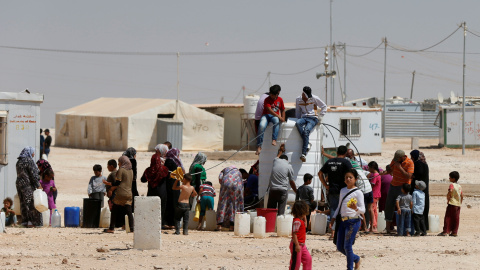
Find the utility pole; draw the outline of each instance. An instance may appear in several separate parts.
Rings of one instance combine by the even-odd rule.
[[[344,90],[343,101],[346,101],[347,97],[347,93],[346,80],[347,73],[346,72],[347,68],[346,70],[346,55],[347,57],[346,50],[346,43],[342,44],[344,45]],[[342,105],[344,105],[343,103]]]
[[[175,119],[178,120],[178,115],[179,99],[179,60],[180,54],[181,53],[177,52],[177,93],[176,108]]]
[[[416,74],[415,69],[412,74],[412,82],[411,89],[410,100],[413,100],[413,92],[414,86],[415,72]]]
[[[335,97],[334,86],[335,86],[334,82],[334,78],[332,75],[331,80],[331,105],[335,105]],[[332,71],[335,70],[336,54],[336,49],[335,44],[333,44],[332,49],[333,53],[332,60],[332,67],[331,69]]]
[[[466,100],[465,95],[465,69],[466,71],[465,57],[466,39],[467,29],[466,22],[463,22],[464,33],[463,48],[463,79],[462,86],[463,90],[462,107],[462,155],[465,155],[465,120],[466,122],[465,115],[465,104]]]
[[[382,121],[383,137],[383,141],[386,142],[386,112],[387,114],[386,105],[386,70],[387,52],[387,37],[385,37],[384,40],[385,48],[384,55],[384,93],[383,108]]]
[[[328,98],[327,100],[328,94],[328,75],[327,77],[328,72],[328,68],[329,64],[328,60],[328,47],[325,48],[324,58],[325,74],[326,74],[325,77],[326,80],[325,85],[325,102],[328,103]]]
[[[332,8],[333,0],[330,0],[330,44],[329,42],[330,55],[332,55],[335,53],[332,53],[332,45],[333,41],[332,34],[333,36],[332,25]],[[332,76],[330,80],[332,97],[331,105],[334,105],[334,93],[333,95],[334,87],[334,80]],[[332,58],[332,70],[334,70],[334,58]],[[328,102],[327,99],[326,102]],[[326,71],[327,73],[327,70]]]

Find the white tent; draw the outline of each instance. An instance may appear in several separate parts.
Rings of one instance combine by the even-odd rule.
[[[180,101],[178,103],[178,114],[175,119],[177,108],[175,100],[130,98],[100,98],[90,102],[56,113],[55,145],[59,146],[88,149],[111,150],[124,150],[129,147],[133,147],[140,151],[153,150],[156,144],[161,143],[157,141],[157,118],[172,118],[183,123],[183,150],[223,150],[224,120],[220,117]]]

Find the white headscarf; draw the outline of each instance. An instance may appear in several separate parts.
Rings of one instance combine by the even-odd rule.
[[[158,144],[155,148],[155,150],[160,152],[161,159],[164,160],[169,149],[167,148],[169,147],[164,144]]]

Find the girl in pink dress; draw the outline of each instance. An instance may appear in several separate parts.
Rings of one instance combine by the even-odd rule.
[[[57,190],[53,179],[54,175],[54,173],[52,169],[48,169],[46,170],[45,170],[42,176],[42,180],[40,182],[41,185],[43,190],[47,195],[48,203],[48,207],[50,210],[50,217],[51,219],[52,210],[57,208],[56,207],[54,200],[54,194]]]

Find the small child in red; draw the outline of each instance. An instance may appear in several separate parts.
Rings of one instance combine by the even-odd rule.
[[[306,215],[309,214],[309,206],[303,201],[296,201],[292,208],[292,213],[294,217],[292,227],[292,240],[290,244],[290,250],[292,254],[290,262],[290,270],[296,270],[300,269],[300,264],[302,264],[304,270],[312,270],[312,258],[305,244],[306,236]]]

